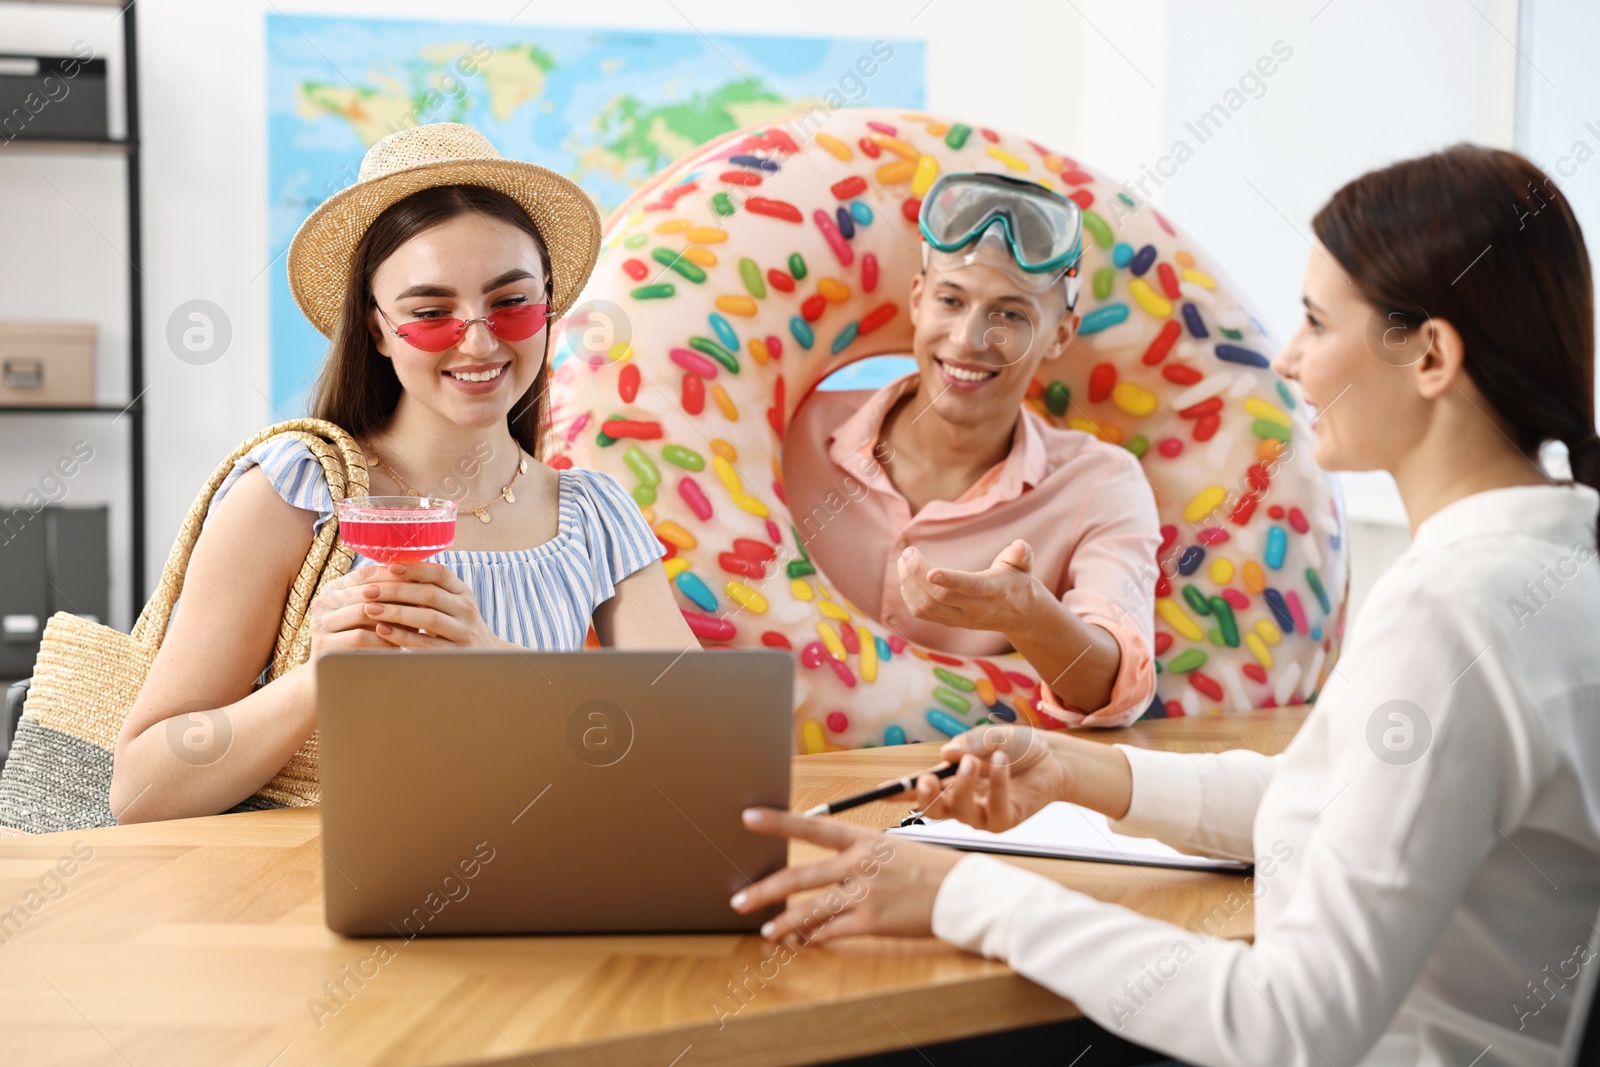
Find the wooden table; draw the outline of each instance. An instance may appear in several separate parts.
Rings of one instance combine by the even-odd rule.
[[[309,1064],[770,1065],[810,1063],[919,1046],[1072,1018],[1076,1008],[1004,967],[928,940],[871,939],[800,949],[785,964],[758,938],[730,935],[428,939],[384,942],[345,940],[323,926],[319,813],[305,809],[238,814],[0,841],[0,1057],[6,1064],[293,1066]],[[1064,884],[1192,928],[1241,883],[1237,876],[1062,861],[1015,860]],[[1295,707],[1224,717],[1161,720],[1082,736],[1182,751],[1283,750],[1304,717]],[[931,744],[796,757],[792,801],[800,809],[937,761]],[[843,816],[866,825],[884,826],[904,813],[904,800],[867,806]],[[1246,907],[1224,933],[1250,937],[1254,918]],[[818,851],[799,844],[790,857],[801,862]]]

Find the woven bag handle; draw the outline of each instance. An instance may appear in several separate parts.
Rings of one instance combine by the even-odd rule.
[[[311,631],[310,606],[326,582],[347,574],[355,553],[338,540],[338,520],[335,515],[318,531],[300,571],[291,585],[267,678],[273,680],[309,659]],[[337,450],[320,436],[295,431],[292,436],[299,437],[322,465],[332,499],[337,502],[349,495],[363,495],[369,490],[364,458],[352,442],[353,456],[347,451]],[[351,472],[347,486],[346,470]]]
[[[241,444],[217,467],[191,505],[164,566],[157,587],[137,619],[130,636],[136,641],[154,647],[161,643],[182,588],[187,566],[213,497],[238,460],[263,443],[282,435],[292,436],[307,444],[323,465],[334,500],[367,492],[368,480],[365,457],[353,438],[340,427],[324,420],[301,418],[270,425]],[[280,664],[298,641],[295,634],[303,629],[307,608],[328,567],[342,550],[334,549],[338,522],[330,519],[319,532],[295,580],[274,654],[273,677],[281,673]],[[348,568],[350,555],[345,551],[343,565]]]

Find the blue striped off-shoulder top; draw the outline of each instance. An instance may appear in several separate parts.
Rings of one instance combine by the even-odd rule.
[[[614,595],[617,583],[665,554],[631,496],[610,476],[601,472],[574,468],[560,471],[558,533],[549,541],[528,549],[504,551],[446,550],[430,558],[453,572],[471,588],[483,619],[500,638],[536,651],[571,651],[581,649],[595,608]],[[260,466],[281,497],[293,506],[317,513],[316,530],[333,516],[332,500],[321,464],[302,442],[281,438],[258,447],[239,460],[209,505],[213,511],[240,476],[253,466]],[[351,569],[375,563],[357,553]]]

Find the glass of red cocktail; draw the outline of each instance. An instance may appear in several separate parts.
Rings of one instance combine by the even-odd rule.
[[[418,561],[451,547],[455,535],[457,504],[446,498],[405,496],[362,496],[336,501],[340,540],[351,549],[381,564]]]

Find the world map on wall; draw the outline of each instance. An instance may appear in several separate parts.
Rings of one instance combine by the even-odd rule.
[[[366,148],[392,132],[432,122],[465,122],[481,130],[504,156],[541,163],[573,178],[608,212],[643,181],[701,143],[746,125],[786,117],[813,107],[880,106],[924,107],[924,50],[921,41],[799,37],[707,36],[693,31],[619,30],[356,19],[274,14],[267,17],[269,239],[277,258],[271,269],[272,403],[275,419],[303,415],[306,395],[328,344],[303,317],[289,292],[281,256],[304,218],[327,197],[354,182]]]

